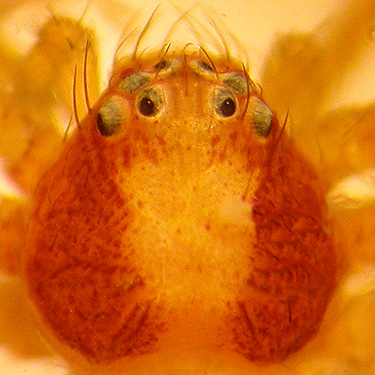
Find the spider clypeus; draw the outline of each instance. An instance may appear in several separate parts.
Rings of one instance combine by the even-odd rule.
[[[346,11],[337,11],[310,35],[293,33],[277,38],[263,65],[259,79],[255,80],[240,42],[206,8],[195,5],[157,7],[143,22],[132,16],[125,3],[111,3],[113,20],[119,22],[113,10],[129,17],[115,53],[115,66],[103,94],[99,94],[96,40],[90,26],[90,9],[105,12],[101,3],[88,3],[78,22],[61,16],[53,7],[36,43],[22,58],[13,60],[4,40],[1,52],[2,87],[1,124],[3,175],[0,236],[2,269],[1,340],[6,351],[27,369],[35,358],[52,367],[55,373],[92,374],[272,374],[354,374],[375,372],[373,361],[373,221],[373,105],[337,107],[337,96],[350,96],[343,75],[359,71],[357,60],[369,54],[374,47],[375,2],[344,3]]]

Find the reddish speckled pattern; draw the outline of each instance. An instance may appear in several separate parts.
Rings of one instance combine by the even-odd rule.
[[[298,350],[316,333],[334,289],[336,278],[336,261],[332,238],[326,232],[328,224],[325,219],[326,210],[324,200],[318,189],[317,177],[313,170],[300,156],[287,137],[283,137],[268,167],[264,168],[259,187],[255,195],[255,202],[253,210],[253,219],[256,225],[256,242],[250,259],[252,271],[238,301],[238,311],[235,319],[234,336],[240,352],[253,360],[281,360]]]
[[[37,206],[40,205],[35,214],[33,224],[38,230],[30,240],[34,247],[35,254],[32,261],[28,262],[27,275],[34,294],[39,302],[39,307],[47,320],[62,339],[66,340],[72,348],[76,348],[87,357],[94,357],[98,361],[112,360],[119,357],[136,352],[144,352],[150,349],[155,340],[154,330],[160,328],[158,318],[150,319],[151,314],[147,297],[143,295],[143,281],[132,266],[131,259],[133,251],[132,244],[122,244],[122,234],[126,229],[132,214],[127,208],[126,198],[121,195],[113,178],[117,173],[115,164],[110,161],[114,151],[112,145],[105,145],[97,141],[98,134],[88,135],[81,131],[78,136],[79,140],[69,145],[59,163],[50,170],[38,192]],[[88,142],[80,137],[94,137]],[[92,144],[90,149],[83,145]]]

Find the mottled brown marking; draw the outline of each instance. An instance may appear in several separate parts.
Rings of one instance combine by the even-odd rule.
[[[316,175],[309,164],[305,161],[287,138],[284,136],[272,158],[271,165],[262,172],[261,181],[254,198],[253,219],[256,226],[256,241],[253,252],[249,259],[249,279],[238,299],[238,308],[234,318],[233,336],[238,350],[251,360],[264,361],[277,361],[282,360],[302,347],[315,335],[324,316],[325,310],[334,290],[336,279],[336,262],[332,239],[327,231],[326,210]]]
[[[156,339],[155,331],[159,331],[161,327],[148,295],[144,293],[144,282],[132,265],[133,243],[122,243],[122,236],[132,219],[132,212],[127,205],[127,197],[120,192],[115,179],[118,167],[112,160],[114,153],[120,153],[113,145],[105,145],[92,128],[88,134],[83,131],[78,134],[78,139],[67,147],[66,151],[55,166],[48,172],[39,189],[36,201],[37,209],[33,218],[33,223],[29,245],[33,247],[26,264],[26,273],[33,297],[45,320],[61,341],[65,341],[71,349],[75,349],[90,360],[97,362],[109,362],[130,354],[147,352],[153,349]],[[127,154],[127,146],[123,145],[121,152],[123,167],[128,165]]]

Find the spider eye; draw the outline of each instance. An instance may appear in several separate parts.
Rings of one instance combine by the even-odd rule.
[[[149,82],[150,78],[147,74],[138,72],[135,72],[123,78],[120,83],[119,86],[121,89],[130,94],[138,90],[144,86]]]
[[[140,113],[144,116],[149,117],[153,117],[157,115],[160,111],[162,107],[163,103],[161,95],[156,89],[152,88],[144,89],[140,94],[138,98],[138,109]]]
[[[221,89],[216,92],[214,100],[214,107],[217,114],[221,117],[229,117],[233,115],[236,111],[236,102],[234,97],[232,93],[226,90]]]
[[[273,114],[269,107],[260,99],[256,97],[252,97],[249,102],[249,106],[251,113],[254,127],[256,134],[263,137],[267,137],[271,131],[273,119]]]
[[[140,112],[145,116],[154,116],[156,111],[154,102],[148,97],[145,97],[141,99],[139,105]]]
[[[98,129],[100,133],[104,136],[109,136],[113,135],[119,131],[123,122],[125,116],[124,101],[122,97],[118,96],[113,96],[104,101],[97,114],[96,120]]]
[[[196,62],[197,66],[198,66],[204,70],[208,72],[213,72],[214,70],[211,66],[206,63],[202,61],[198,61]]]
[[[236,72],[231,72],[223,75],[223,79],[222,82],[227,88],[232,90],[240,94],[246,94],[249,89],[249,83],[246,79],[246,77]]]
[[[233,115],[235,111],[235,104],[233,100],[234,99],[229,98],[225,100],[224,100],[222,104],[220,106],[220,114],[224,117],[229,117]]]
[[[170,61],[164,60],[159,61],[157,64],[155,64],[153,68],[154,68],[155,71],[161,71],[169,68],[171,64]]]

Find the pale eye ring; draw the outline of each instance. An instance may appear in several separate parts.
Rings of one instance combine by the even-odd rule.
[[[233,95],[230,91],[222,89],[218,89],[215,93],[214,102],[214,107],[215,111],[219,116],[224,118],[231,117],[236,111],[236,101]]]
[[[140,114],[147,117],[154,117],[159,113],[162,108],[163,102],[162,97],[160,92],[154,88],[147,88],[140,93],[138,97],[137,103],[137,107]]]

